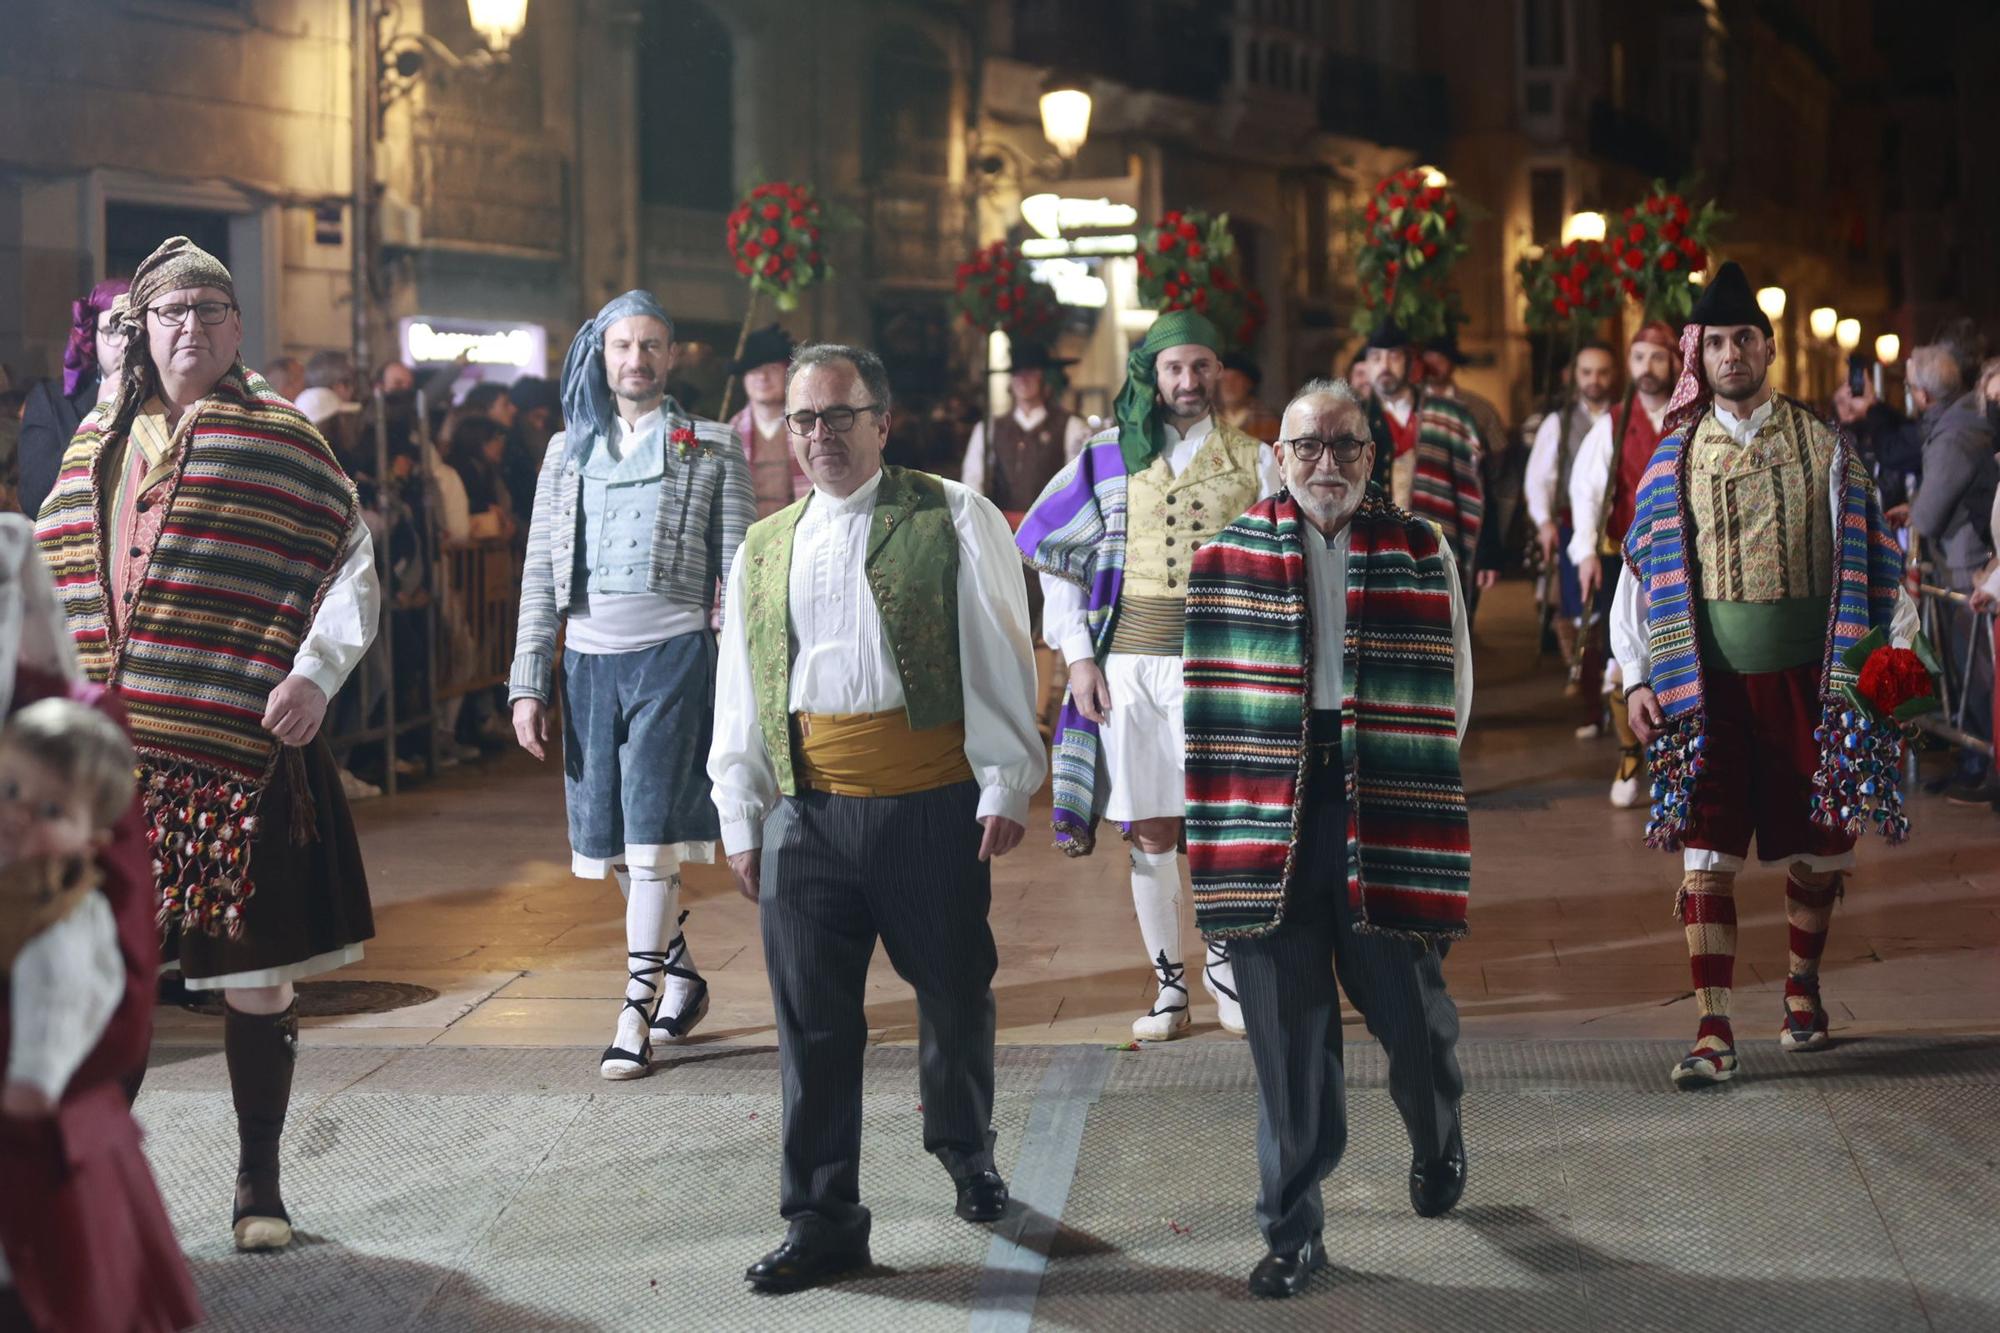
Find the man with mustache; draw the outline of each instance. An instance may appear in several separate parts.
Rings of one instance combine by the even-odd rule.
[[[1608,577],[1614,591],[1623,565],[1615,561],[1606,572],[1602,557],[1620,550],[1633,518],[1639,484],[1659,442],[1669,395],[1681,371],[1678,342],[1668,325],[1654,320],[1637,329],[1628,348],[1628,371],[1633,388],[1632,403],[1621,421],[1617,411],[1608,412],[1593,424],[1578,447],[1571,469],[1568,499],[1573,533],[1566,552],[1577,571],[1580,605],[1608,604],[1604,584]],[[1612,806],[1626,809],[1639,804],[1646,770],[1641,747],[1629,724],[1621,666],[1614,660],[1607,664],[1602,687],[1610,702],[1610,716],[1622,747],[1610,794]]]
[[[1686,934],[1700,1023],[1694,1045],[1671,1073],[1678,1088],[1727,1082],[1739,1068],[1730,1016],[1737,918],[1733,887],[1754,839],[1762,862],[1787,865],[1786,911],[1791,945],[1779,1045],[1787,1052],[1821,1050],[1830,1040],[1818,974],[1830,920],[1860,830],[1871,825],[1893,843],[1908,835],[1901,807],[1899,737],[1890,721],[1875,722],[1841,693],[1858,679],[1844,655],[1874,629],[1906,647],[1917,632],[1917,614],[1902,586],[1903,554],[1885,522],[1872,480],[1848,441],[1768,382],[1776,343],[1742,268],[1730,261],[1707,283],[1681,335],[1683,371],[1667,409],[1663,438],[1642,477],[1623,555],[1631,577],[1619,580],[1610,618],[1611,646],[1624,675],[1629,719],[1640,741],[1650,745],[1655,784],[1646,841],[1662,851],[1682,851],[1684,874],[1675,905]]]
[[[1018,530],[1017,545],[1027,562],[1043,573],[1044,637],[1069,663],[1069,689],[1055,732],[1053,819],[1057,846],[1070,856],[1089,855],[1100,817],[1120,823],[1129,839],[1133,899],[1141,935],[1155,977],[1153,1002],[1131,1029],[1140,1040],[1172,1040],[1191,1030],[1182,946],[1180,846],[1182,823],[1182,616],[1194,550],[1276,485],[1263,444],[1215,417],[1222,371],[1220,334],[1207,318],[1186,310],[1162,313],[1128,359],[1128,378],[1115,403],[1116,424],[1098,433],[1049,484]],[[1225,947],[1217,942],[1205,953],[1204,980],[1226,1031],[1243,1032]]]
[[[1413,1144],[1409,1197],[1419,1216],[1438,1217],[1456,1204],[1467,1178],[1459,1111],[1463,1082],[1454,1052],[1459,1022],[1440,967],[1451,940],[1465,935],[1471,847],[1459,756],[1472,687],[1468,623],[1455,553],[1432,524],[1394,506],[1369,479],[1375,462],[1365,414],[1344,383],[1311,381],[1287,407],[1275,452],[1286,488],[1237,519],[1195,555],[1186,608],[1186,812],[1197,921],[1208,939],[1228,939],[1259,1087],[1259,1218],[1269,1249],[1248,1280],[1256,1296],[1292,1296],[1326,1260],[1320,1183],[1339,1163],[1346,1141],[1339,984],[1388,1053],[1390,1091]]]
[[[777,1025],[783,1087],[781,1212],[789,1227],[784,1242],[745,1271],[752,1288],[776,1294],[809,1288],[869,1264],[870,1212],[859,1199],[865,983],[877,939],[917,995],[923,1143],[955,1181],[957,1217],[980,1224],[1000,1219],[1009,1198],[993,1156],[996,949],[989,924],[991,861],[1017,847],[1047,766],[1036,725],[1025,584],[1000,510],[961,484],[881,462],[890,431],[891,389],[882,360],[862,348],[814,343],[796,351],[788,375],[786,424],[813,491],[752,527],[729,577],[713,746],[708,761],[725,850],[740,893],[757,903]]]
[[[683,1042],[708,1011],[707,991],[681,932],[679,865],[686,859],[706,859],[719,830],[704,766],[712,730],[717,661],[709,609],[754,516],[754,497],[743,451],[727,425],[693,419],[664,389],[677,352],[670,318],[651,293],[634,290],[612,300],[574,337],[560,383],[565,429],[550,439],[535,490],[509,693],[517,743],[539,760],[545,757],[557,630],[566,624],[562,676],[563,761],[573,874],[596,882],[611,873],[625,898],[626,988],[611,1042],[599,1060],[601,1077],[623,1081],[650,1073],[653,1043]]]
[[[1574,397],[1541,420],[1531,445],[1522,492],[1547,572],[1556,582],[1559,614],[1554,626],[1565,663],[1575,661],[1578,635],[1594,604],[1581,597],[1575,568],[1567,548],[1574,527],[1567,506],[1576,455],[1588,433],[1610,412],[1616,381],[1615,355],[1610,347],[1594,340],[1578,347],[1569,369]],[[1581,678],[1569,686],[1567,693],[1582,698],[1589,721],[1576,733],[1588,740],[1601,734],[1598,722],[1601,703],[1591,682]]]
[[[1411,382],[1411,362],[1416,353],[1408,336],[1394,320],[1385,320],[1373,331],[1366,346],[1366,363],[1375,391],[1366,409],[1376,450],[1374,478],[1392,504],[1438,525],[1457,556],[1462,578],[1470,579],[1485,511],[1479,423],[1463,403]]]

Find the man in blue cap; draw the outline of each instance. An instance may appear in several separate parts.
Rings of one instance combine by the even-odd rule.
[[[744,453],[728,426],[692,418],[664,389],[677,352],[671,320],[651,293],[633,290],[609,302],[574,338],[560,384],[565,430],[551,438],[539,475],[530,527],[510,696],[517,740],[539,760],[545,756],[557,629],[567,621],[561,684],[565,789],[574,874],[590,880],[613,874],[626,898],[627,984],[613,1039],[599,1061],[606,1079],[634,1079],[650,1073],[652,1043],[682,1041],[707,1012],[707,991],[679,930],[679,864],[691,854],[703,860],[720,830],[705,768],[714,711],[716,648],[709,611],[756,511]]]

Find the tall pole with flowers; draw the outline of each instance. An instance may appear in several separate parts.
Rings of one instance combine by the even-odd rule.
[[[1418,345],[1447,335],[1453,306],[1448,280],[1457,262],[1468,252],[1458,201],[1447,184],[1431,182],[1443,179],[1417,167],[1395,172],[1378,182],[1361,211],[1350,219],[1357,232],[1356,279],[1361,301],[1353,316],[1353,328],[1365,334],[1385,320],[1392,320]]]
[[[771,181],[752,186],[728,217],[725,243],[739,275],[746,279],[750,290],[734,356],[740,359],[756,315],[760,294],[769,296],[779,311],[796,310],[801,291],[834,275],[822,249],[823,205],[810,187],[786,181]],[[737,378],[732,374],[725,386],[720,416],[728,419]]]

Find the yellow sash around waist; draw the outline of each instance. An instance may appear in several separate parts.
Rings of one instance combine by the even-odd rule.
[[[909,795],[972,779],[973,774],[964,754],[965,728],[962,720],[922,730],[911,729],[906,710],[899,708],[871,714],[838,715],[794,713],[793,727],[802,785],[816,791],[845,796],[874,797]]]

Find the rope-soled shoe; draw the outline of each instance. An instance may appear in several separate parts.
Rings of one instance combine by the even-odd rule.
[[[1149,1012],[1134,1021],[1131,1031],[1136,1039],[1150,1041],[1172,1040],[1187,1034],[1191,1027],[1184,964],[1170,961],[1162,949],[1153,962],[1159,986],[1158,996]]]
[[[651,1042],[649,1032],[654,1020],[661,989],[655,979],[663,975],[667,955],[663,952],[628,952],[628,979],[647,988],[648,994],[638,997],[626,996],[620,1010],[621,1020],[626,1010],[636,1011],[640,1017],[638,1050],[619,1046],[615,1037],[600,1058],[600,1076],[608,1080],[622,1081],[646,1077],[651,1071]]]
[[[662,1044],[676,1044],[685,1040],[709,1012],[709,989],[705,980],[693,967],[682,929],[690,913],[682,911],[676,923],[676,933],[662,957],[662,992],[650,1024],[650,1041]],[[687,982],[673,1013],[666,1012],[666,1006],[675,989],[672,982]]]
[[[1797,1053],[1823,1049],[1829,1045],[1828,1016],[1820,997],[1818,977],[1802,977],[1788,976],[1785,987],[1786,1011],[1780,1038],[1781,1050]],[[1793,1007],[1793,1000],[1802,1000],[1807,1003],[1805,1008]]]
[[[1234,987],[1233,972],[1225,945],[1215,941],[1207,941],[1203,980],[1205,989],[1216,1002],[1220,1026],[1227,1032],[1242,1037],[1246,1032],[1239,995]]]

